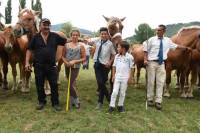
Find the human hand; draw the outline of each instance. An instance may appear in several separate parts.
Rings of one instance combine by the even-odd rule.
[[[113,84],[114,83],[115,77],[113,75],[112,80]]]
[[[25,67],[25,71],[33,72],[32,71],[32,66],[28,63],[26,63]]]
[[[68,65],[69,67],[73,67],[76,63],[76,61],[74,60],[70,61],[69,60]]]
[[[144,60],[144,65],[147,66],[148,65],[148,61],[146,60]]]
[[[106,68],[110,68],[111,64],[110,62],[106,63],[105,66]]]

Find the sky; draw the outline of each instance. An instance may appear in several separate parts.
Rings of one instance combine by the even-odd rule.
[[[102,15],[109,17],[114,16],[120,18],[127,17],[123,22],[124,27],[122,35],[123,35],[123,38],[128,37],[133,35],[135,28],[137,28],[139,24],[144,23],[148,23],[152,28],[156,28],[157,25],[161,24],[165,24],[184,23],[194,21],[200,21],[200,16],[198,11],[200,3],[200,0],[41,0],[42,4],[43,12],[43,17],[46,17],[50,19],[52,24],[64,23],[70,21],[73,26],[86,29],[92,31],[98,31],[99,28],[107,24],[105,20]],[[12,8],[13,24],[17,22],[18,4],[18,0],[12,0]],[[4,9],[7,3],[7,0],[1,0],[0,12],[4,15]],[[31,0],[27,0],[27,7],[30,8],[30,4]]]

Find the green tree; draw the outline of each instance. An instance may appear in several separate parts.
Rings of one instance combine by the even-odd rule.
[[[22,9],[24,9],[26,6],[26,0],[19,0],[19,3]]]
[[[136,30],[135,28],[135,35],[133,37],[134,42],[141,43],[143,42],[154,35],[154,31],[148,24],[144,23],[142,24],[140,24]]]
[[[40,0],[36,0],[36,3],[34,4],[35,1],[33,0],[31,0],[31,5],[32,9],[36,11],[40,11],[40,16],[38,17],[42,18],[42,2],[41,4]]]
[[[66,38],[70,38],[70,32],[72,31],[73,27],[72,23],[69,21],[65,23],[64,23],[61,28],[61,31],[68,37]]]
[[[5,8],[5,22],[6,24],[10,24],[12,20],[12,14],[11,16],[12,9],[11,4],[11,0],[8,0],[7,2],[7,6]]]
[[[99,32],[100,31],[93,31],[92,33],[93,37],[98,37],[100,35]]]

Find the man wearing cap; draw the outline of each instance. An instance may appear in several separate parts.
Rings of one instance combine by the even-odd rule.
[[[56,60],[57,60],[61,59],[63,47],[66,42],[66,39],[53,32],[50,32],[50,27],[51,23],[49,19],[45,18],[43,18],[40,23],[40,32],[35,35],[30,42],[26,54],[26,63],[25,68],[27,71],[31,70],[30,60],[32,55],[34,55],[33,63],[35,76],[35,82],[37,90],[38,98],[39,103],[38,104],[36,108],[38,110],[42,110],[44,107],[46,103],[46,97],[44,89],[44,82],[46,78],[49,82],[51,90],[51,98],[52,106],[56,112],[61,110],[61,108],[59,105],[58,87],[57,82],[57,73]],[[55,53],[59,53],[59,55],[57,54]]]

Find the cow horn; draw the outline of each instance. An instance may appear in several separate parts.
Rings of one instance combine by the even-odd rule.
[[[105,15],[102,15],[107,22],[109,21],[109,18],[104,16]]]

